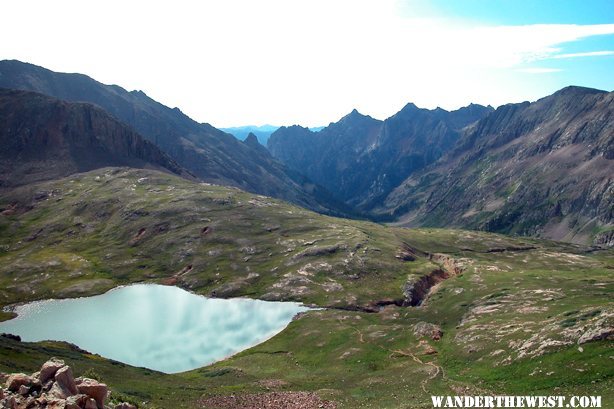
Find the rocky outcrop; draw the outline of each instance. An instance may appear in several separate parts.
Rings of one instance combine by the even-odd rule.
[[[57,371],[54,377],[56,383],[58,387],[61,391],[63,395],[67,397],[75,395],[80,392],[77,388],[73,374],[72,369],[68,366],[64,366]]]
[[[104,401],[106,398],[108,391],[107,386],[96,381],[88,378],[83,378],[75,385],[78,389],[78,392],[89,396],[95,400],[99,408],[104,408]]]
[[[71,368],[62,361],[55,358],[51,359],[41,366],[41,370],[31,375],[20,373],[11,374],[7,376],[6,385],[6,390],[0,388],[0,407],[14,409],[137,409],[134,405],[122,402],[114,406],[105,405],[109,391],[106,385],[96,380],[81,377],[74,378]]]
[[[579,344],[584,344],[590,342],[602,340],[614,340],[614,327],[608,326],[602,327],[590,328],[585,332],[582,335],[577,342]]]
[[[443,332],[440,326],[438,325],[426,322],[420,322],[414,325],[414,335],[418,338],[428,337],[433,340],[440,340],[443,336]]]
[[[53,358],[43,364],[38,375],[39,379],[43,384],[54,378],[57,371],[65,366],[64,361]]]
[[[8,390],[12,392],[16,392],[20,390],[23,385],[29,387],[35,384],[36,378],[27,375],[22,373],[17,373],[15,374],[9,375],[8,379],[6,382],[6,386]]]

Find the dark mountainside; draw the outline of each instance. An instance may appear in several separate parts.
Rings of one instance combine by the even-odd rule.
[[[341,200],[364,211],[368,211],[380,204],[387,195],[412,173],[425,167],[438,159],[452,147],[461,134],[461,129],[483,117],[492,111],[491,107],[473,105],[451,112],[439,108],[434,110],[420,109],[413,104],[407,104],[401,111],[383,122],[361,114],[355,110],[337,122],[316,133],[299,126],[283,127],[273,133],[267,145],[272,155],[287,165],[302,172],[311,179],[337,194]]]
[[[503,106],[471,127],[458,142],[455,148],[433,166],[408,178],[386,198],[382,207],[376,209],[375,214],[392,216],[411,226],[455,226],[510,234],[533,235],[559,240],[583,243],[588,242],[610,246],[614,244],[613,220],[614,198],[614,93],[579,87],[568,87],[533,103],[510,104]]]
[[[257,150],[208,124],[199,124],[185,115],[177,108],[171,109],[155,101],[140,91],[129,92],[116,85],[104,85],[85,75],[58,73],[34,65],[12,60],[0,61],[0,87],[29,90],[71,102],[89,102],[100,106],[116,118],[132,127],[144,137],[158,146],[185,168],[201,179],[213,183],[234,186],[252,192],[283,199],[320,212],[346,215],[351,212],[347,206],[333,199],[326,190],[303,177],[288,170],[263,150]]]
[[[259,152],[264,155],[268,155],[269,154],[267,149],[258,141],[258,137],[254,133],[250,132],[247,136],[243,142],[251,148]]]
[[[0,89],[0,186],[5,187],[58,178],[72,174],[109,166],[126,166],[162,170],[193,179],[193,177],[151,142],[145,140],[131,128],[115,119],[103,110],[93,105],[84,103],[69,103],[37,93],[15,90]]]

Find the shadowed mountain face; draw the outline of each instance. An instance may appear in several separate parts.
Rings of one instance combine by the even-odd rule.
[[[271,157],[266,150],[256,149],[217,129],[208,124],[199,124],[185,115],[178,108],[172,109],[155,101],[140,91],[129,92],[118,86],[102,84],[85,75],[57,73],[31,64],[6,60],[0,62],[0,87],[34,91],[67,101],[92,103],[101,107],[116,118],[132,127],[145,138],[158,146],[182,166],[201,179],[213,183],[234,186],[252,192],[284,199],[319,212],[341,214],[348,214],[348,207],[334,200],[328,192],[302,176],[291,171]]]
[[[453,149],[436,164],[418,174],[412,175],[391,193],[374,213],[399,218],[407,225],[438,226],[459,226],[512,234],[533,235],[574,242],[592,242],[609,245],[614,244],[613,224],[614,186],[614,94],[580,87],[569,87],[533,103],[510,104],[501,107],[468,129]]]
[[[37,181],[54,179],[76,173],[109,166],[126,166],[162,170],[190,178],[194,178],[151,142],[145,140],[131,128],[115,119],[103,110],[90,104],[80,103],[69,103],[36,93],[24,91],[0,89],[0,186],[15,186]]]
[[[490,112],[493,108],[473,105],[451,112],[440,109],[432,110],[420,109],[409,103],[398,113],[382,122],[354,111],[338,121],[316,133],[298,126],[283,127],[273,133],[267,144],[272,155],[287,165],[303,172],[311,179],[337,193],[342,200],[367,212],[378,204],[408,176],[434,162],[453,146],[461,134],[460,129],[478,120]]]

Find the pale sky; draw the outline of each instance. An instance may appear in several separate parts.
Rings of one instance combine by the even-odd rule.
[[[336,121],[354,108],[381,120],[397,112],[409,101],[421,107],[455,109],[473,102],[493,105],[541,98],[567,85],[583,85],[612,91],[614,86],[614,7],[609,1],[453,0],[223,0],[217,1],[21,0],[0,2],[0,59],[17,59],[57,71],[84,73],[103,83],[120,85],[128,90],[140,90],[167,106],[178,107],[193,119],[220,127],[263,124],[317,126]]]

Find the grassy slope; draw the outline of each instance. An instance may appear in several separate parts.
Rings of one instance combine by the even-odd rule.
[[[587,329],[612,325],[613,251],[588,252],[577,246],[473,232],[428,229],[412,230],[394,229],[370,223],[324,217],[275,200],[216,186],[194,184],[174,177],[150,171],[105,169],[58,181],[26,187],[1,195],[0,208],[12,209],[0,216],[0,305],[29,300],[100,293],[116,285],[140,281],[173,283],[201,294],[299,300],[323,306],[365,306],[374,301],[399,298],[408,274],[423,275],[437,267],[427,258],[408,263],[394,257],[403,243],[426,252],[449,254],[465,266],[465,272],[442,283],[424,306],[418,308],[386,307],[378,314],[332,309],[311,312],[292,322],[284,332],[266,342],[212,366],[177,375],[164,375],[87,355],[60,343],[25,344],[0,338],[0,369],[34,371],[49,355],[61,356],[73,365],[77,374],[92,369],[115,390],[151,407],[194,407],[199,396],[267,390],[267,386],[284,390],[312,390],[347,407],[430,407],[430,394],[496,393],[601,394],[606,402],[612,402],[612,343],[606,340],[584,344],[582,353],[574,343]],[[418,320],[441,324],[445,334],[441,341],[419,340],[411,328]],[[529,251],[488,252],[487,250],[533,246]]]

